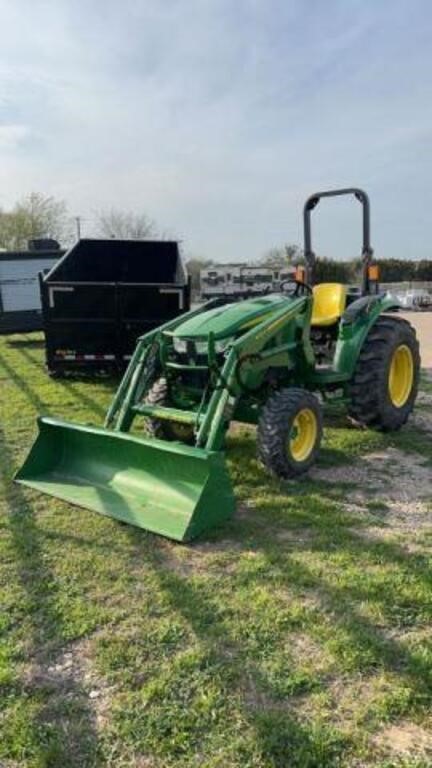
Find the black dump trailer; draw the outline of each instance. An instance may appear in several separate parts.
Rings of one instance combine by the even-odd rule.
[[[121,372],[129,361],[139,336],[189,309],[190,301],[190,284],[180,256],[177,241],[152,241],[80,239],[48,273],[40,276],[40,286],[46,342],[47,367],[51,375],[61,375],[68,371],[97,371]]]
[[[56,241],[48,239],[41,240],[31,240],[28,245],[28,250],[16,251],[0,251],[0,333],[30,332],[42,329],[43,323],[38,278],[39,271],[51,269],[64,253]]]

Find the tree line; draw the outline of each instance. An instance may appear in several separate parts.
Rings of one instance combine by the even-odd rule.
[[[29,240],[40,238],[53,238],[64,246],[70,245],[79,235],[80,217],[71,217],[65,202],[33,191],[24,197],[8,210],[0,208],[0,249],[11,251],[26,250]],[[145,214],[112,208],[93,213],[90,231],[91,236],[105,238],[127,238],[136,239],[165,238],[165,235],[160,233],[154,221]]]
[[[390,258],[388,259],[374,259],[374,263],[379,266],[380,282],[386,283],[412,281],[432,281],[432,260],[423,260],[415,261]],[[316,266],[316,282],[331,282],[354,283],[359,281],[362,271],[362,263],[360,259],[356,259],[349,261],[337,261],[326,258],[318,258]]]

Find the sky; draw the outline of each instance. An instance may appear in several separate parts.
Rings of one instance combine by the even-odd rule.
[[[257,259],[267,250],[286,242],[302,244],[302,204],[309,193],[335,187],[360,186],[370,194],[372,215],[372,244],[378,257],[432,258],[432,2],[426,0],[114,0],[0,0],[0,207],[6,209],[32,190],[66,200],[71,214],[83,216],[83,235],[91,235],[96,211],[113,207],[147,213],[164,232],[181,239],[187,255],[223,261]],[[360,255],[360,205],[354,199],[323,201],[313,214],[313,240],[316,253],[341,259]]]

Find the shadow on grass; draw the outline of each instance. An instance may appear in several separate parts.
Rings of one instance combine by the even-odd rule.
[[[48,406],[42,399],[37,392],[35,388],[30,385],[27,380],[20,376],[10,363],[6,360],[4,356],[0,354],[0,365],[10,380],[22,393],[29,402],[35,409],[39,415],[49,415],[50,411]]]
[[[29,380],[21,377],[6,358],[0,354],[0,364],[7,376],[22,393],[40,416],[47,415],[55,415],[61,418],[62,414],[53,414],[46,402],[39,395],[35,387],[30,384],[31,376],[29,376]],[[91,411],[102,419],[105,415],[107,409],[99,403],[92,397],[81,391],[77,392],[72,383],[64,379],[56,381],[55,387],[63,387],[76,401],[78,405],[83,404]],[[19,354],[24,358],[26,362],[44,371],[44,365],[31,356],[27,350],[19,349]]]
[[[345,752],[350,750],[350,739],[330,726],[300,722],[293,707],[281,706],[281,701],[274,702],[268,694],[268,685],[263,673],[234,636],[228,622],[210,596],[190,579],[179,575],[167,566],[163,546],[154,537],[143,539],[141,532],[131,529],[129,535],[139,557],[145,557],[151,566],[160,587],[173,611],[181,614],[196,636],[204,653],[201,665],[220,688],[221,699],[233,697],[242,712],[242,719],[247,723],[246,730],[252,729],[254,735],[250,750],[245,745],[239,745],[239,753],[246,763],[251,754],[276,768],[333,768]],[[184,739],[185,751],[193,743],[197,754],[207,749],[206,738],[217,725],[210,714],[208,723],[204,725],[199,709],[195,712],[192,690],[189,701],[182,702],[186,715],[183,723],[164,721],[162,738],[158,746],[161,756],[170,759],[181,759],[183,747],[176,747],[178,730],[184,729],[179,742]],[[230,729],[228,708],[228,721],[220,726],[227,748],[231,739],[238,741]],[[166,691],[165,696],[175,695],[175,689]],[[234,761],[239,756],[235,752]]]
[[[23,348],[30,349],[43,349],[45,345],[44,340],[39,340],[27,338],[23,338],[19,339],[8,339],[6,343],[7,343],[8,347],[15,349],[19,349]]]
[[[249,550],[264,554],[275,590],[310,591],[314,594],[314,606],[310,608],[310,627],[307,631],[320,642],[331,642],[339,630],[340,638],[332,650],[340,660],[341,674],[348,669],[356,675],[382,672],[397,675],[409,691],[406,698],[391,705],[391,716],[400,717],[416,709],[428,711],[432,700],[432,670],[427,654],[413,652],[362,612],[361,608],[371,600],[380,602],[384,612],[396,626],[406,619],[408,627],[428,608],[425,596],[403,601],[398,592],[367,580],[353,584],[340,582],[331,569],[340,555],[351,562],[381,563],[400,567],[409,579],[411,573],[428,589],[432,584],[432,574],[427,557],[410,554],[394,543],[384,541],[370,542],[351,529],[353,518],[340,512],[328,502],[320,506],[317,500],[313,515],[303,511],[303,521],[295,520],[296,531],[302,521],[317,537],[300,542],[298,550],[322,556],[324,565],[315,572],[296,556],[295,540],[289,548],[280,542],[276,547],[274,519],[266,535],[264,525],[257,530],[245,520],[235,521],[209,537],[216,552],[220,541],[221,553],[230,549],[230,541],[235,544],[236,559]],[[353,749],[349,736],[328,725],[300,720],[288,696],[272,699],[272,685],[233,631],[235,619],[214,601],[212,587],[174,569],[167,558],[167,547],[176,547],[151,536],[145,536],[137,529],[128,528],[128,534],[139,559],[145,558],[149,563],[173,611],[180,612],[199,640],[205,650],[209,667],[241,704],[245,719],[254,730],[259,754],[277,768],[286,768],[288,754],[292,768],[307,766],[325,768],[339,764],[340,758],[349,759]],[[259,577],[253,569],[251,574],[243,574],[239,580],[229,574],[233,590],[267,584],[266,571]],[[193,711],[190,711],[185,727],[193,741],[196,737]],[[264,692],[260,707],[251,703],[250,690]],[[279,520],[278,529],[282,535],[290,528]],[[266,516],[267,510],[259,506],[253,512]],[[167,724],[166,738],[169,745],[170,733]],[[165,754],[173,758],[168,746]],[[326,572],[325,557],[330,570]]]
[[[328,468],[336,466],[341,466],[349,464],[352,459],[342,450],[335,448],[326,447],[322,447],[318,456],[317,467]]]
[[[72,370],[65,371],[65,376],[52,377],[60,383],[64,382],[73,383],[85,383],[89,384],[97,382],[98,385],[109,388],[113,386],[118,386],[118,378],[107,372],[100,371],[96,369],[80,370]],[[48,375],[45,364],[41,362],[39,358],[35,358],[27,349],[21,348],[17,350],[25,359]]]
[[[1,477],[8,516],[8,526],[16,561],[16,573],[25,595],[26,621],[29,625],[28,654],[31,661],[32,670],[19,698],[35,703],[38,712],[26,729],[26,742],[21,745],[26,754],[30,753],[40,766],[74,766],[95,765],[98,752],[98,743],[93,714],[87,703],[88,699],[79,681],[62,669],[54,676],[47,671],[62,658],[65,641],[64,622],[56,601],[58,591],[55,577],[47,564],[43,549],[43,536],[38,528],[32,507],[20,486],[12,485],[14,466],[5,436],[0,430]],[[2,739],[2,754],[7,755],[8,744]]]
[[[56,379],[55,386],[64,388],[79,404],[84,404],[87,408],[102,418],[104,417],[107,409],[105,408],[92,397],[80,389],[78,393],[75,389],[73,379],[69,380],[64,378],[62,379]],[[48,376],[45,370],[45,366],[25,349],[19,349],[18,351],[27,363],[39,369]],[[87,378],[86,383],[92,385]],[[99,378],[98,384],[102,383]],[[109,382],[104,382],[104,384]]]

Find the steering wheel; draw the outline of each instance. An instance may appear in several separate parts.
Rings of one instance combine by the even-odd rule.
[[[302,296],[306,294],[311,295],[313,294],[312,288],[308,284],[296,279],[290,279],[282,282],[280,286],[282,293],[286,293],[287,295],[292,296],[296,298]]]

